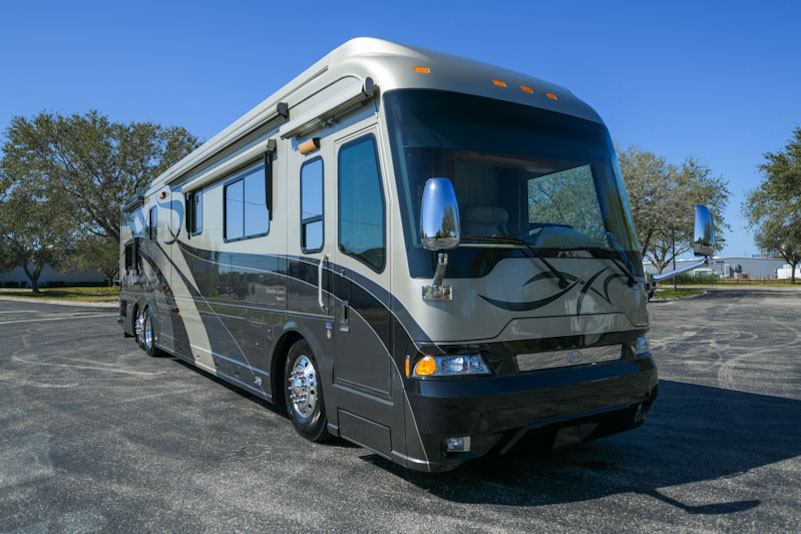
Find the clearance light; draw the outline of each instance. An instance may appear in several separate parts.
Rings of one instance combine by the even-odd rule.
[[[428,67],[422,67],[416,66],[412,68],[415,72],[422,73],[430,73],[430,68]]]
[[[546,95],[549,99],[556,100],[557,100],[557,96],[555,94],[551,93],[546,93]]]
[[[531,94],[533,93],[533,89],[529,87],[520,85],[520,87],[522,91]]]
[[[407,356],[405,362],[405,373],[408,378],[410,375],[410,367],[409,356]]]
[[[431,356],[426,356],[419,360],[414,367],[414,376],[453,376],[476,375],[485,375],[490,374],[490,370],[483,357],[478,354],[467,354],[463,355]]]
[[[502,81],[496,80],[492,80],[493,84],[497,86],[504,87],[506,87],[506,83]]]
[[[320,147],[320,139],[316,137],[309,140],[299,145],[298,148],[299,152],[304,155],[316,150]]]

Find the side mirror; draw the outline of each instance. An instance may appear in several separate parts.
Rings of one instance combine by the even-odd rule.
[[[708,208],[703,205],[696,205],[695,212],[695,217],[693,247],[695,256],[709,257],[713,255],[715,244],[714,226],[712,216]]]
[[[420,228],[422,245],[426,250],[439,251],[448,250],[456,248],[460,241],[459,209],[452,182],[447,178],[438,177],[428,179],[425,185],[421,202],[420,219]]]

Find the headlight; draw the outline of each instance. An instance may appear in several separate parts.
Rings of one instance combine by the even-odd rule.
[[[489,368],[481,355],[477,354],[467,355],[426,356],[417,361],[414,367],[414,376],[451,376],[474,375],[485,375],[490,374]]]
[[[635,355],[638,356],[644,355],[650,353],[650,350],[646,336],[641,336],[636,339],[635,346]]]

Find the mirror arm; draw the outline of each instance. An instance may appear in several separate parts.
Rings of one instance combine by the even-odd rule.
[[[437,264],[432,284],[422,286],[422,296],[424,301],[448,301],[452,300],[452,290],[450,285],[443,285],[448,259],[447,253],[439,252]]]
[[[657,282],[677,276],[679,274],[707,265],[710,259],[709,257],[704,257],[703,259],[697,262],[676,269],[665,273],[651,275],[649,279]]]

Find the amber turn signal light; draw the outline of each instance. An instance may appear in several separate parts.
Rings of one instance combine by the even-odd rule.
[[[434,358],[430,356],[426,356],[420,360],[419,360],[415,366],[415,374],[423,376],[433,374],[436,370],[436,363]]]

